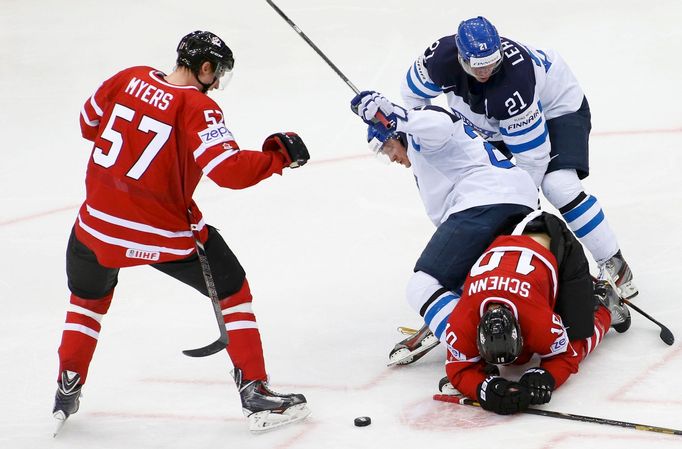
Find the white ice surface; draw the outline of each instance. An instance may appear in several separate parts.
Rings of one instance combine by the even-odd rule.
[[[531,416],[500,417],[471,408],[434,402],[431,398],[443,371],[444,349],[438,348],[413,367],[386,369],[387,352],[400,337],[395,326],[420,324],[404,300],[404,288],[414,262],[433,230],[422,208],[409,170],[381,164],[367,154],[362,123],[347,109],[352,91],[264,1],[187,2],[2,0],[0,10],[0,128],[3,144],[0,166],[0,363],[3,386],[0,404],[0,449],[70,448],[379,448],[446,447],[565,448],[682,447],[681,437]],[[242,147],[256,149],[271,131],[298,130],[314,157],[308,166],[244,191],[227,191],[202,181],[195,197],[208,221],[219,228],[248,271],[273,388],[305,393],[314,412],[307,422],[261,436],[248,434],[225,353],[199,360],[184,357],[179,351],[209,343],[217,334],[210,306],[199,294],[147,267],[123,270],[110,313],[106,316],[81,407],[54,440],[51,412],[58,360],[56,354],[68,298],[64,269],[66,239],[83,195],[83,172],[91,148],[79,135],[78,116],[81,105],[104,78],[127,66],[145,64],[171,71],[179,37],[196,29],[210,29],[224,38],[236,54],[235,76],[226,90],[213,95],[225,111],[227,122]],[[559,50],[580,80],[592,108],[591,174],[584,186],[600,199],[642,292],[636,302],[682,338],[680,299],[682,194],[680,137],[682,133],[680,70],[682,2],[675,0],[649,2],[604,0],[489,2],[336,0],[324,2],[280,0],[278,4],[360,89],[374,89],[399,102],[399,83],[413,59],[437,37],[455,32],[458,21],[481,14],[492,20],[504,36]],[[681,349],[661,343],[656,326],[635,313],[631,330],[623,335],[609,334],[581,371],[556,392],[548,409],[682,429]],[[354,428],[353,418],[365,414],[374,420],[369,428]]]

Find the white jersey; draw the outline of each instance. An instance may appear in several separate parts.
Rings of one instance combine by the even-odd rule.
[[[538,205],[538,192],[530,176],[507,159],[496,149],[479,136],[471,127],[443,109],[431,106],[426,108],[407,111],[407,121],[397,120],[397,130],[406,133],[408,146],[407,152],[427,214],[436,227],[443,222],[452,214],[472,207],[495,204],[519,204],[535,209]]]
[[[551,147],[546,121],[578,110],[583,102],[584,94],[575,77],[561,57],[554,50],[543,50],[502,38],[503,62],[498,72],[485,83],[480,83],[465,73],[458,60],[455,36],[447,36],[438,40],[425,51],[410,68],[402,83],[401,92],[406,107],[416,107],[429,104],[431,98],[446,93],[448,105],[454,113],[488,139],[494,141],[502,140],[515,156],[518,164],[530,173],[538,187],[548,165]]]

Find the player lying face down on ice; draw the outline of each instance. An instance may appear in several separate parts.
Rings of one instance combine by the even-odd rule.
[[[469,397],[478,400],[482,408],[500,414],[511,414],[525,410],[530,406],[550,402],[553,391],[565,382],[570,375],[578,372],[579,363],[600,343],[610,326],[623,333],[630,327],[630,312],[606,280],[593,281],[582,247],[561,219],[545,212],[535,211],[518,224],[510,235],[499,235],[474,264],[464,284],[461,298],[450,315],[442,340],[447,348],[446,372],[450,385],[441,380],[441,390],[447,394],[450,387]],[[525,365],[538,357],[540,365],[529,368],[516,382],[500,376],[499,365]]]
[[[538,205],[538,192],[530,176],[506,158],[459,119],[442,108],[431,106],[407,111],[375,92],[367,91],[359,94],[351,100],[351,108],[368,125],[368,140],[373,150],[387,155],[391,160],[411,169],[427,214],[437,229],[417,261],[407,286],[407,298],[410,305],[423,318],[424,326],[417,336],[395,346],[389,356],[391,364],[406,364],[417,359],[416,350],[421,356],[442,337],[447,317],[454,307],[459,297],[452,292],[460,288],[470,268],[497,235],[512,228]]]

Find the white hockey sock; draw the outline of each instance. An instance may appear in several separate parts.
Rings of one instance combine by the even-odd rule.
[[[570,228],[591,253],[596,261],[600,264],[604,262],[612,256],[618,251],[618,244],[615,235],[611,229],[600,205],[596,197],[582,193],[573,201],[559,210]]]
[[[542,191],[549,202],[558,209],[570,228],[590,252],[596,261],[600,264],[606,261],[618,251],[618,244],[616,238],[607,221],[601,206],[595,196],[586,194],[575,170],[569,169],[563,169],[546,174],[542,182]]]
[[[407,299],[412,308],[422,316],[425,322],[439,341],[443,337],[449,316],[459,301],[461,295],[445,289],[434,277],[420,271],[414,274],[408,283],[407,290]]]

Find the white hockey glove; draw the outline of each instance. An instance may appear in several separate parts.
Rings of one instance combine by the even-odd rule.
[[[351,101],[351,110],[359,116],[366,124],[371,125],[380,121],[376,116],[379,111],[394,126],[387,126],[394,128],[396,117],[406,121],[406,112],[402,107],[395,105],[380,94],[374,91],[363,91],[356,95]]]

